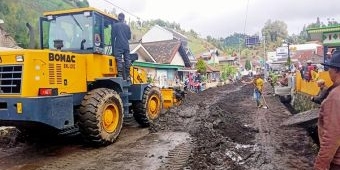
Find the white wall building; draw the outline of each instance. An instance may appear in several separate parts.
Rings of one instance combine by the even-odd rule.
[[[169,31],[162,27],[157,25],[156,25],[150,29],[147,33],[143,35],[142,39],[142,43],[152,42],[163,41],[169,40],[173,40],[174,38],[173,34]]]

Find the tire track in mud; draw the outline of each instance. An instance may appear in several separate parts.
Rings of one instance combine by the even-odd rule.
[[[175,170],[179,170],[185,168],[184,166],[186,165],[191,153],[192,148],[191,143],[183,143],[175,147],[175,149],[171,150],[166,158],[166,163],[158,169],[161,170],[170,170],[168,169]]]
[[[258,158],[258,164],[256,164],[256,169],[263,170],[273,169],[274,170],[284,169],[293,170],[305,170],[312,169],[313,165],[313,160],[315,155],[312,146],[312,140],[308,135],[305,129],[298,127],[282,127],[281,123],[291,115],[288,110],[279,100],[276,96],[268,95],[264,97],[266,98],[270,109],[264,109],[262,108],[257,110],[254,116],[254,127],[258,129],[258,133],[256,135],[256,141],[260,148],[260,154]]]
[[[224,112],[219,106],[222,100],[229,96],[229,94],[238,93],[242,87],[238,85],[231,85],[233,84],[222,87],[215,87],[196,94],[189,93],[186,98],[184,103],[177,107],[171,108],[156,121],[151,127],[152,131],[174,131],[189,132],[192,137],[192,152],[186,166],[183,165],[184,169],[205,169],[207,162],[219,162],[211,164],[223,164],[224,154],[226,153],[220,154],[218,150],[214,149],[210,151],[210,149],[220,145],[225,145],[226,137],[220,137],[218,128],[223,122]],[[210,160],[211,155],[216,158]]]
[[[133,131],[133,129],[129,131],[129,137],[118,141],[111,145],[99,148],[89,148],[83,149],[69,155],[59,158],[49,163],[46,163],[41,167],[36,170],[57,170],[61,169],[66,170],[113,170],[117,169],[128,170],[156,170],[160,168],[168,158],[172,157],[175,159],[169,159],[173,161],[173,163],[167,164],[173,167],[178,167],[182,164],[185,164],[182,159],[186,160],[186,157],[189,157],[191,149],[190,144],[191,139],[188,133],[177,132],[159,133],[154,133],[150,134],[146,128],[141,131]]]
[[[267,170],[268,169],[277,169],[274,164],[270,164],[271,162],[272,156],[274,156],[273,142],[270,133],[269,124],[267,118],[267,114],[269,114],[269,113],[268,109],[272,106],[268,106],[270,107],[266,109],[262,108],[258,108],[254,116],[254,122],[255,128],[259,129],[258,130],[258,134],[256,136],[258,142],[259,140],[261,144],[260,147],[260,154],[258,158],[258,163],[259,169]]]
[[[208,99],[203,102],[199,103],[199,107],[196,111],[199,115],[196,119],[195,123],[201,123],[201,126],[193,126],[188,129],[197,128],[197,132],[190,132],[196,139],[191,165],[191,169],[204,169],[259,170],[277,170],[281,169],[296,170],[312,169],[313,156],[312,149],[309,145],[309,137],[304,129],[296,127],[284,128],[280,127],[281,122],[291,114],[277,98],[278,97],[268,96],[268,101],[269,109],[260,109],[256,108],[255,102],[251,100],[252,89],[249,85],[248,87],[242,87],[241,91],[234,90],[233,92],[224,94],[224,97]]]
[[[137,131],[129,130],[129,136],[132,135],[128,139],[129,141],[123,138],[122,140],[118,140],[113,144],[105,147],[97,148],[84,148],[77,151],[69,155],[58,158],[51,162],[46,164],[36,170],[56,170],[60,169],[67,170],[86,170],[107,169],[112,164],[116,161],[120,161],[124,158],[128,159],[128,157],[133,155],[143,157],[145,153],[141,152],[136,148],[135,152],[129,155],[128,149],[124,151],[124,148],[129,148],[128,146],[132,144],[140,138],[144,137],[148,133],[147,129],[143,129]],[[123,129],[122,133],[126,133],[127,129]],[[115,154],[117,150],[120,151]]]
[[[190,103],[194,106],[186,108],[177,113],[183,118],[190,118],[187,120],[185,125],[181,126],[184,127],[189,131],[190,134],[198,133],[194,131],[204,128],[205,129],[214,129],[214,126],[217,126],[221,121],[219,120],[211,122],[210,116],[216,116],[220,113],[212,113],[211,111],[216,109],[222,111],[217,105],[220,101],[231,93],[235,93],[241,90],[242,87],[235,87],[237,88],[228,89],[220,91],[215,91],[215,94],[212,96],[210,96],[204,100],[199,100],[199,102],[191,101],[195,103]],[[177,159],[173,160],[171,158],[167,164],[165,165],[170,164],[170,168],[164,168],[167,169],[173,169],[171,166],[175,163],[174,169],[182,169],[184,166],[184,169],[195,169],[195,167],[185,166],[188,162],[188,161],[192,161],[192,155],[189,156],[182,160],[179,165]],[[224,141],[216,141],[211,145],[219,145],[219,143]],[[192,145],[197,145],[197,138],[196,141],[193,141]],[[190,146],[190,151],[196,146]],[[214,154],[218,155],[217,151],[210,154]],[[186,117],[189,113],[190,117]],[[215,167],[219,170],[218,166]],[[223,161],[220,159],[221,163]],[[191,110],[195,110],[194,112]]]
[[[245,122],[243,122],[239,116],[239,114],[248,114],[252,113],[248,109],[243,109],[242,102],[249,97],[243,94],[249,92],[242,92],[243,86],[234,86],[234,88],[223,91],[213,91],[218,94],[218,98],[213,97],[209,98],[210,96],[198,104],[199,108],[196,112],[197,116],[195,122],[196,126],[191,127],[188,129],[194,129],[189,132],[195,137],[195,149],[193,152],[191,160],[191,169],[239,169],[243,167],[249,167],[247,162],[249,157],[253,155],[257,149],[250,141],[252,138],[249,131],[253,131],[252,128],[245,126]],[[249,101],[247,101],[247,105],[249,105]],[[211,92],[210,94],[215,94]]]

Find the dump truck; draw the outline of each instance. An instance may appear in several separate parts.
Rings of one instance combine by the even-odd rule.
[[[163,94],[168,99],[167,108],[177,103],[172,89],[161,89],[147,83],[146,73],[141,68],[131,67],[130,71],[131,81],[127,81],[118,76],[116,61],[112,51],[114,45],[111,37],[113,24],[118,22],[116,16],[98,10],[94,8],[79,8],[59,11],[45,12],[39,21],[40,29],[40,49],[0,50],[0,126],[15,126],[21,131],[30,134],[34,133],[43,136],[46,130],[64,134],[79,132],[88,143],[99,145],[106,145],[114,142],[120,134],[123,124],[124,117],[134,117],[140,125],[147,126],[153,121],[158,118],[163,107]],[[131,54],[132,60],[136,60],[139,56]]]

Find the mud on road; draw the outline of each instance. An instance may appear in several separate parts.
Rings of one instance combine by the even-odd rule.
[[[307,169],[312,169],[314,158],[316,154],[316,147],[304,128],[296,127],[283,127],[279,125],[291,115],[276,97],[269,95],[265,96],[269,109],[257,109],[251,97],[253,88],[242,84],[231,84],[223,86],[209,89],[197,94],[189,93],[185,102],[181,105],[164,112],[158,120],[151,125],[149,129],[141,128],[132,120],[125,122],[121,135],[115,143],[107,147],[95,148],[84,146],[79,138],[72,138],[52,139],[45,143],[27,143],[13,142],[16,135],[15,131],[8,137],[0,137],[0,169],[17,170],[24,170],[47,169],[51,170],[62,169],[76,170],[111,169],[204,169],[223,169],[240,170],[257,169],[261,170],[292,169],[300,170]]]
[[[253,90],[250,85],[235,84],[216,88],[209,89],[198,94],[189,94],[184,105],[171,109],[158,120],[151,129],[158,131],[176,131],[187,132],[192,136],[193,142],[193,150],[188,163],[191,169],[225,169],[238,170],[261,169],[259,170],[292,169],[300,170],[307,169],[312,169],[314,158],[316,154],[315,146],[312,140],[308,135],[305,129],[297,127],[281,127],[280,124],[291,115],[278,98],[271,95],[264,95],[270,109],[257,109],[256,105],[251,96]],[[269,86],[265,90],[270,91]]]

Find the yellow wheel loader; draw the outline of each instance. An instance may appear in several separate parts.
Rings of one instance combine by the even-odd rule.
[[[147,126],[152,121],[158,118],[163,106],[163,97],[160,89],[147,83],[145,74],[138,68],[130,67],[131,81],[126,81],[121,77],[117,77],[117,68],[115,58],[112,54],[113,44],[111,39],[112,27],[117,21],[116,17],[92,8],[80,8],[62,11],[46,12],[40,19],[40,39],[41,49],[4,50],[0,51],[0,126],[15,126],[21,130],[32,132],[36,132],[42,129],[51,129],[59,133],[66,134],[79,131],[86,141],[98,145],[105,145],[114,142],[119,135],[122,128],[124,116],[133,116],[143,126]],[[136,55],[132,55],[133,60],[137,59]]]

